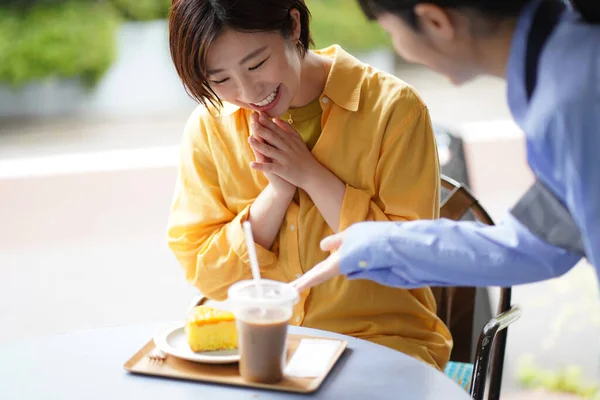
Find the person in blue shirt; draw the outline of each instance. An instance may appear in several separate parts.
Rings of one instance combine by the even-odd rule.
[[[396,51],[407,60],[425,65],[447,76],[456,84],[462,84],[479,75],[491,75],[507,79],[509,106],[515,120],[525,133],[528,163],[537,181],[497,226],[485,226],[476,222],[441,220],[401,222],[364,222],[353,225],[343,232],[325,239],[320,246],[332,254],[293,283],[301,291],[340,274],[352,279],[369,279],[385,285],[407,288],[430,286],[510,286],[558,277],[571,269],[582,257],[586,257],[599,273],[600,263],[600,24],[600,0],[578,0],[569,5],[559,0],[358,0],[369,18],[377,21],[391,36]]]

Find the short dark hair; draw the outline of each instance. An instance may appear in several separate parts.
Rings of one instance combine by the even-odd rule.
[[[293,24],[290,11],[295,8],[300,14],[301,31],[298,46],[299,53],[304,56],[312,41],[309,28],[310,14],[304,0],[174,0],[169,17],[169,41],[171,58],[188,94],[203,105],[222,105],[221,101],[210,87],[206,71],[207,49],[225,29],[247,32],[260,32],[277,31],[287,38],[292,34]]]
[[[370,20],[376,19],[378,15],[385,13],[389,13],[397,16],[403,19],[415,28],[418,28],[417,18],[414,12],[414,7],[421,3],[433,4],[442,8],[467,9],[475,11],[485,16],[493,19],[517,17],[529,0],[358,0],[363,11]]]

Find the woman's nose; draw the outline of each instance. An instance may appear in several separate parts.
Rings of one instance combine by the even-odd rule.
[[[253,80],[248,78],[241,78],[238,82],[238,86],[239,100],[245,103],[249,104],[258,103],[264,99],[258,98],[264,94],[260,90],[262,85],[258,84]]]

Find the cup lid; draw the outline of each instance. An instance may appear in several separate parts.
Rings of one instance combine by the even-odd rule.
[[[261,281],[249,280],[239,281],[231,286],[228,291],[228,298],[234,302],[245,303],[258,306],[265,305],[274,305],[284,303],[289,303],[296,304],[299,300],[299,294],[296,288],[288,283],[264,279],[259,280]]]

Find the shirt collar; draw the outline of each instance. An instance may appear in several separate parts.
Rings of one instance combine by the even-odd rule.
[[[525,81],[525,62],[526,58],[529,33],[532,27],[534,15],[542,0],[532,0],[526,4],[521,13],[517,22],[513,36],[509,58],[507,66],[507,95],[509,108],[516,122],[521,126],[525,118],[528,106],[528,102]]]
[[[210,110],[211,114],[217,117],[221,117],[228,116],[233,114],[237,111],[241,109],[242,108],[238,106],[224,101],[222,107],[217,107],[210,104],[207,106]]]
[[[333,59],[333,63],[329,73],[323,93],[321,97],[325,96],[332,100],[335,104],[343,108],[354,112],[358,110],[362,85],[364,77],[365,67],[361,62],[352,56],[337,45],[333,45],[324,49],[316,50],[316,53]],[[241,109],[240,107],[223,101],[223,107],[217,110],[211,107],[213,115],[220,116],[228,116]]]
[[[333,58],[333,63],[327,79],[323,94],[328,97],[337,105],[347,110],[354,112],[358,110],[362,86],[364,78],[365,68],[364,64],[352,56],[337,45],[326,48],[315,52],[327,57]]]

